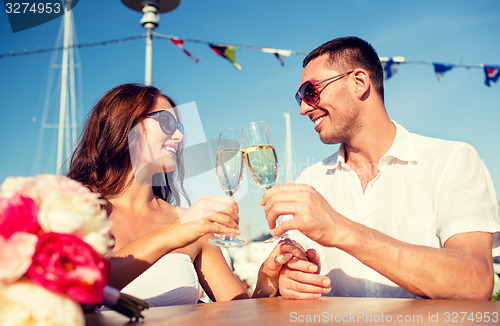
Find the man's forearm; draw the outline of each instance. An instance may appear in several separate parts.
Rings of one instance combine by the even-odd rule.
[[[443,248],[434,248],[410,244],[400,241],[360,224],[353,223],[353,233],[348,242],[338,247],[356,258],[369,267],[375,270],[403,288],[415,295],[432,298],[489,300],[493,285],[493,273],[491,257],[491,234],[478,232],[459,234],[449,239]]]

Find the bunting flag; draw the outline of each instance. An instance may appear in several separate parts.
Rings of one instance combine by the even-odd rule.
[[[267,48],[261,48],[261,50],[262,52],[274,54],[274,55],[279,61],[282,66],[284,66],[284,58],[282,57],[289,57],[292,53],[292,51],[290,50],[277,49]]]
[[[275,57],[280,61],[281,66],[284,66],[284,61],[282,56],[278,53],[274,53]]]
[[[484,66],[485,78],[485,83],[488,87],[492,86],[490,85],[490,81],[492,81],[496,83],[499,78],[500,74],[500,66]]]
[[[450,65],[438,63],[433,63],[434,69],[437,77],[439,81],[441,81],[445,72],[452,69],[454,65]]]
[[[196,58],[191,55],[191,53],[184,49],[184,41],[183,41],[179,39],[170,38],[169,40],[186,54],[194,63],[197,63],[201,60],[197,58]]]
[[[231,62],[237,70],[241,70],[241,66],[237,63],[235,59],[234,46],[218,46],[213,44],[209,44],[210,48],[217,54],[220,56],[225,58]]]
[[[382,63],[384,72],[384,79],[386,80],[390,78],[397,72],[399,67],[399,63],[396,63],[393,58],[389,58],[386,62],[385,59],[383,62],[381,59]]]

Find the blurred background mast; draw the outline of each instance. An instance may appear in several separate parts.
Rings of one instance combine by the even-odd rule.
[[[143,16],[140,22],[146,30],[146,40],[145,63],[145,85],[151,85],[152,81],[153,39],[153,31],[159,24],[159,14],[174,10],[179,4],[181,0],[121,0],[126,6],[135,11],[142,12]]]
[[[286,111],[283,115],[285,119],[286,135],[285,143],[286,165],[286,183],[293,183],[294,181],[294,177],[293,172],[294,172],[292,152],[292,143],[291,134],[292,136],[291,130],[290,113]]]
[[[63,159],[68,158],[71,154],[77,138],[76,131],[77,126],[76,117],[76,96],[75,92],[74,55],[73,42],[74,26],[72,12],[71,10],[66,10],[64,16],[64,36],[61,69],[61,81],[59,113],[58,134],[56,170],[57,175],[62,173]],[[71,4],[72,0],[65,0],[66,8],[71,8]],[[63,158],[63,152],[65,148],[66,157]],[[69,75],[69,86],[68,83],[68,73]],[[67,107],[70,103],[70,109]],[[68,85],[69,87],[69,95],[68,92]]]

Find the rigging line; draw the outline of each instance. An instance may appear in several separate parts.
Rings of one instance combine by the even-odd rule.
[[[6,57],[21,56],[29,55],[38,54],[49,52],[63,51],[67,48],[69,49],[89,47],[98,46],[103,46],[114,43],[119,43],[138,39],[146,37],[143,35],[139,35],[135,36],[132,36],[124,38],[108,40],[104,41],[87,43],[79,44],[74,44],[67,47],[62,46],[60,47],[49,48],[33,50],[18,52],[14,52],[12,51],[8,53],[4,53],[0,54],[0,58]]]
[[[243,48],[257,50],[261,51],[271,49],[266,47],[261,47],[244,44],[235,44],[216,42],[212,42],[196,39],[185,38],[153,32],[153,36],[162,39],[168,39],[166,40],[174,39],[189,43],[210,44],[218,46],[232,46],[236,48]],[[103,41],[79,44],[73,44],[67,48],[80,48],[98,46],[102,46],[114,43],[118,43],[145,38],[145,34],[116,39],[108,40]],[[5,57],[22,56],[50,52],[61,51],[65,49],[64,45],[61,47],[49,48],[18,52],[0,53],[0,59]],[[396,62],[399,63],[431,65],[439,62],[407,59],[405,57],[402,61]],[[468,69],[475,68],[484,68],[486,64],[463,64],[449,63],[454,68],[464,68]],[[307,55],[309,52],[284,49],[272,49],[278,51],[287,51],[291,54],[302,55]],[[384,57],[384,59],[389,59],[388,57]]]

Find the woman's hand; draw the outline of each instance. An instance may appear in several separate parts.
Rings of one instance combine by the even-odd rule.
[[[192,243],[208,233],[213,233],[233,235],[238,235],[242,233],[238,228],[239,219],[238,212],[238,206],[234,198],[230,196],[226,196],[204,195],[188,209],[178,208],[179,218],[165,226],[165,231],[169,232],[169,236],[177,240],[179,247],[183,247]]]
[[[110,284],[119,289],[122,288],[167,253],[190,244],[209,233],[222,233],[236,235],[241,233],[238,228],[238,207],[233,197],[225,196],[211,196],[205,195],[188,209],[176,208],[179,216],[172,222],[160,226],[153,231],[143,235],[119,249],[113,259],[112,280]]]
[[[319,272],[319,261],[316,263],[309,261],[307,254],[300,244],[288,238],[280,241],[260,267],[256,288],[252,297],[271,297],[277,295],[280,285],[284,284],[287,285],[291,283],[281,280],[285,269],[288,271],[285,277],[289,281],[290,269],[297,271],[302,271],[309,274]],[[286,288],[289,293],[293,292],[293,289]],[[300,295],[296,297],[306,298]],[[318,274],[316,277],[320,277]]]

